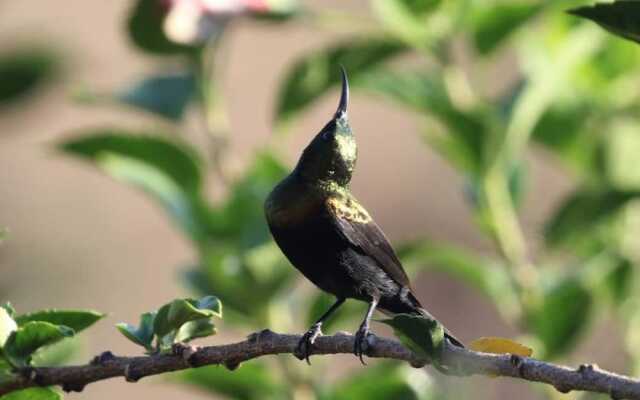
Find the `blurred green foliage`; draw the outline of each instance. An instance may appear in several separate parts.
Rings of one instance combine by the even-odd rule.
[[[225,305],[226,328],[301,331],[325,309],[332,299],[320,293],[309,296],[293,286],[297,275],[271,240],[262,213],[263,199],[288,170],[271,150],[259,149],[242,175],[229,177],[224,166],[229,130],[219,115],[224,114],[222,84],[224,72],[216,63],[229,21],[241,17],[262,21],[304,24],[311,20],[325,21],[337,16],[352,23],[347,34],[335,23],[341,41],[306,51],[284,72],[276,98],[275,129],[281,131],[339,83],[339,66],[347,69],[353,89],[407,109],[421,122],[417,134],[465,177],[466,185],[460,188],[480,230],[495,246],[495,255],[479,254],[452,243],[435,243],[424,237],[396,247],[409,273],[437,269],[470,286],[490,300],[502,318],[533,342],[536,356],[551,359],[569,354],[588,333],[592,322],[616,314],[615,328],[624,334],[630,373],[640,373],[640,293],[639,254],[640,196],[640,96],[636,89],[640,79],[639,31],[640,2],[625,0],[591,6],[582,1],[371,0],[370,16],[337,13],[323,8],[284,13],[272,0],[262,10],[206,11],[191,24],[216,24],[207,41],[175,43],[163,26],[173,3],[156,0],[136,0],[125,25],[132,43],[170,71],[150,76],[101,98],[172,121],[175,132],[140,131],[121,126],[85,130],[59,146],[65,153],[85,159],[109,175],[146,192],[190,240],[198,257],[182,274],[185,283],[200,295],[217,295]],[[291,356],[251,361],[233,373],[220,367],[207,367],[174,375],[174,380],[229,399],[291,399],[303,395],[320,399],[444,399],[441,388],[400,363],[380,363],[330,384],[325,377],[327,366],[319,359],[310,371],[297,368]],[[118,327],[125,336],[150,352],[174,342],[214,333],[211,310],[195,300],[179,299],[152,313],[142,314],[139,327],[121,323]],[[526,238],[519,215],[533,181],[527,178],[532,151],[566,173],[572,181],[572,190],[546,219],[534,257],[530,238]],[[0,337],[12,343],[5,355],[10,362],[26,363],[36,347],[65,337],[62,321],[44,318],[13,329],[6,311],[5,321],[0,314]],[[26,91],[51,70],[51,57],[29,52],[0,56],[0,103]],[[189,142],[185,118],[190,112],[201,114],[213,153],[204,153]],[[364,308],[350,303],[325,328],[354,327]],[[27,338],[30,323],[51,324],[50,336],[19,346],[16,328]],[[226,194],[219,202],[208,198],[205,184],[212,176]],[[504,60],[510,60],[514,70],[489,74]],[[435,350],[443,332],[427,328]],[[411,344],[413,325],[401,332],[406,343]],[[619,39],[581,16],[630,41]]]
[[[57,66],[57,57],[53,52],[42,47],[25,45],[0,54],[0,107],[17,101],[34,92],[36,88],[48,79],[55,73]]]
[[[288,390],[284,384],[278,382],[270,368],[264,363],[256,363],[252,362],[243,364],[235,371],[231,373],[223,366],[209,366],[201,368],[189,370],[176,376],[176,382],[186,382],[214,395],[220,395],[234,399],[247,400],[260,398],[265,399],[279,399],[285,397]]]
[[[177,121],[181,119],[188,104],[195,94],[196,88],[196,80],[192,73],[173,73],[154,76],[147,78],[130,88],[117,95],[118,100],[128,105],[134,106],[146,111]]]
[[[10,393],[1,397],[4,400],[58,400],[62,398],[62,396],[52,389],[48,388],[32,388]]]

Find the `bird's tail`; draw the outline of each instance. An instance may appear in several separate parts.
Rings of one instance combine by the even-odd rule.
[[[447,340],[452,344],[459,347],[464,348],[464,344],[459,340],[444,326],[444,335]],[[431,315],[428,311],[421,307],[416,307],[414,313],[430,319],[437,319]]]
[[[402,313],[410,314],[424,317],[433,320],[438,320],[434,316],[429,313],[421,304],[413,293],[410,290],[407,296],[398,296],[402,301],[397,301],[390,304],[382,304],[377,308],[384,313],[391,316]],[[453,335],[448,329],[443,327],[444,329],[444,336],[450,343],[458,347],[465,348],[464,344]]]

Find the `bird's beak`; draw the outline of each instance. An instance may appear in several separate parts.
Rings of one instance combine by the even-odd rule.
[[[334,117],[336,119],[343,118],[347,118],[347,110],[349,98],[349,86],[347,76],[345,69],[341,66],[342,85],[341,96],[339,104]]]

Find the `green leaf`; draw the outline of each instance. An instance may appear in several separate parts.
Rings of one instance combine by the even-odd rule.
[[[427,73],[421,70],[395,70],[382,67],[369,71],[357,82],[359,86],[373,93],[379,94],[410,108],[422,112],[431,112],[438,116],[455,112],[443,81],[437,74]],[[432,107],[440,107],[433,111]]]
[[[42,347],[58,342],[63,339],[74,335],[73,329],[61,325],[57,325],[47,322],[32,321],[25,324],[12,333],[7,340],[4,347],[4,353],[7,358],[13,365],[20,366],[26,366],[30,363],[32,354]]]
[[[180,343],[185,343],[197,338],[207,337],[213,335],[217,332],[214,324],[207,318],[188,322],[182,325],[178,330],[175,336],[174,341]]]
[[[220,301],[215,296],[207,296],[199,300],[189,299],[177,299],[159,309],[154,322],[154,332],[158,337],[162,337],[172,332],[179,330],[182,326],[188,322],[203,319],[209,319],[214,316],[221,317],[222,310]]]
[[[348,375],[348,377],[339,381],[326,393],[320,396],[320,400],[347,400],[356,399],[379,400],[393,399],[396,400],[418,400],[425,397],[424,389],[432,389],[410,381],[410,372],[406,366],[396,362],[387,362],[389,361],[376,364],[365,369],[357,373]],[[417,387],[421,388],[421,394],[416,391]],[[423,378],[425,382],[429,379],[426,375]]]
[[[424,317],[406,314],[398,314],[392,318],[379,321],[392,327],[396,336],[407,347],[421,357],[431,361],[435,361],[439,360],[444,344],[444,328],[437,320]]]
[[[38,387],[36,388],[30,388],[12,392],[7,394],[0,397],[0,400],[61,400],[62,396],[52,389],[48,388],[42,388]]]
[[[286,388],[278,383],[277,379],[273,375],[273,368],[269,367],[264,363],[255,360],[248,362],[242,363],[236,371],[230,371],[221,366],[209,366],[185,371],[176,375],[179,381],[198,387],[212,394],[239,400],[252,400],[285,398]]]
[[[132,41],[137,47],[146,52],[157,55],[173,55],[178,54],[193,55],[201,49],[200,47],[182,45],[171,41],[165,34],[163,29],[163,25],[165,14],[162,3],[156,0],[138,0],[132,8],[127,24],[129,36]]]
[[[213,296],[205,296],[195,302],[194,306],[199,310],[208,310],[213,312],[213,316],[220,318],[222,318],[222,304],[217,297]]]
[[[378,38],[372,37],[364,39],[353,39],[348,42],[323,49],[307,55],[296,62],[290,68],[282,82],[278,96],[276,111],[276,122],[281,123],[289,121],[334,86],[338,85],[341,81],[340,66],[345,68],[352,82],[356,82],[359,76],[408,49],[405,44],[385,38]]]
[[[0,352],[0,384],[13,379],[15,378],[15,374],[13,372],[14,367],[12,367],[10,363],[6,360],[2,354]]]
[[[11,334],[11,333],[15,331],[18,327],[15,321],[10,314],[4,307],[0,307],[0,349],[2,349],[5,343]]]
[[[153,321],[153,330],[156,335],[161,338],[169,334],[174,329],[169,323],[168,316],[172,303],[164,304],[160,309],[157,310],[155,317]]]
[[[594,234],[604,223],[608,221],[633,198],[640,196],[640,192],[619,191],[615,190],[600,190],[578,189],[564,201],[547,223],[545,230],[545,239],[548,245],[555,246],[565,243],[571,243]]]
[[[177,329],[187,322],[197,320],[195,319],[207,318],[215,316],[220,317],[221,308],[218,299],[212,296],[210,296],[201,300],[197,301],[190,299],[177,299],[172,302],[167,317],[169,323]]]
[[[638,132],[640,125],[634,121],[621,121],[619,120],[610,127],[610,131],[607,139],[604,160],[605,173],[611,185],[620,190],[635,190],[640,191],[640,163],[637,162],[637,155],[640,154],[640,136]]]
[[[393,2],[400,5],[412,13],[419,16],[424,16],[430,13],[440,5],[441,0],[393,0]]]
[[[82,342],[75,337],[67,338],[53,344],[40,349],[33,355],[31,364],[35,367],[47,367],[63,365],[71,360],[76,355],[80,354],[82,349]]]
[[[357,83],[366,90],[379,94],[402,105],[436,118],[446,127],[446,134],[442,135],[437,133],[427,132],[426,139],[449,160],[461,169],[477,176],[482,168],[485,143],[488,133],[485,116],[479,111],[461,111],[452,102],[442,79],[435,74],[422,71],[395,71],[382,68],[367,72]]]
[[[482,6],[474,17],[472,23],[472,34],[473,42],[477,50],[482,54],[486,54],[497,48],[501,44],[516,30],[540,12],[544,5],[534,2],[515,2],[499,3],[492,7]]]
[[[201,163],[194,150],[188,147],[186,143],[170,140],[160,136],[147,135],[143,133],[137,134],[125,131],[105,129],[97,129],[86,133],[83,137],[66,141],[61,146],[62,150],[78,156],[84,157],[100,164],[101,159],[110,155],[133,159],[149,165],[168,177],[185,192],[196,193],[200,191],[202,183]]]
[[[17,49],[7,53],[0,54],[0,87],[0,106],[4,105],[10,102],[18,100],[33,92],[33,90],[42,84],[46,79],[50,77],[55,70],[56,62],[54,55],[48,50],[34,48],[30,49]]]
[[[155,312],[149,312],[141,315],[140,318],[140,322],[138,327],[125,323],[120,323],[116,324],[117,329],[126,337],[133,342],[143,347],[151,352],[154,333],[154,321],[156,314]]]
[[[640,24],[638,24],[638,15],[640,15],[640,2],[633,0],[619,0],[609,3],[601,3],[590,6],[579,7],[568,11],[571,14],[591,20],[597,23],[605,29],[612,33],[627,39],[640,43]]]
[[[193,99],[196,89],[196,84],[195,77],[190,73],[175,73],[155,76],[145,79],[117,96],[120,101],[138,108],[175,121],[181,120],[188,103]]]
[[[533,334],[542,341],[545,347],[545,357],[557,357],[569,351],[583,332],[590,318],[593,302],[591,294],[578,278],[568,277],[547,286],[537,303],[530,305],[526,311],[526,319],[527,325]]]
[[[99,129],[87,132],[85,136],[69,140],[61,144],[61,149],[67,153],[87,159],[115,178],[131,184],[144,190],[163,205],[179,224],[181,228],[197,241],[202,240],[206,235],[207,228],[205,215],[207,207],[201,193],[203,179],[201,162],[195,151],[184,143],[159,136],[132,133],[121,130]]]
[[[412,45],[417,46],[422,46],[429,41],[429,24],[427,18],[440,4],[441,0],[375,0],[371,2],[374,13],[390,31],[403,40]]]
[[[591,296],[598,305],[603,304],[609,306],[614,306],[614,310],[619,312],[619,316],[626,316],[628,307],[632,306],[636,273],[636,268],[632,261],[624,255],[624,252],[619,252],[612,248],[608,242],[599,241],[596,239],[587,247],[579,253],[579,263],[576,267],[582,281],[591,292]]]
[[[582,174],[586,172],[593,171],[595,163],[594,159],[598,136],[586,128],[589,120],[586,116],[590,115],[595,111],[593,106],[583,101],[573,101],[571,102],[558,102],[547,109],[536,123],[531,138],[557,155],[562,161],[576,172]]]
[[[89,327],[101,319],[105,317],[105,315],[96,311],[90,310],[66,310],[48,309],[26,314],[20,315],[15,318],[19,326],[23,326],[29,322],[36,321],[48,322],[55,325],[63,325],[73,329],[77,333]]]
[[[619,258],[614,268],[611,269],[606,275],[603,281],[605,288],[607,291],[614,304],[619,305],[629,298],[632,292],[635,270],[634,265],[627,259],[623,258]]]

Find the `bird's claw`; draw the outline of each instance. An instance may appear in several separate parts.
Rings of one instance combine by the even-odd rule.
[[[354,343],[354,353],[360,360],[363,365],[367,365],[363,358],[364,355],[368,355],[368,352],[371,348],[373,344],[374,334],[370,333],[368,326],[363,324],[356,333]]]
[[[295,353],[295,356],[301,360],[306,360],[307,364],[311,365],[310,360],[310,356],[312,351],[312,347],[316,339],[320,336],[322,336],[321,323],[316,323],[304,334],[298,343]]]

